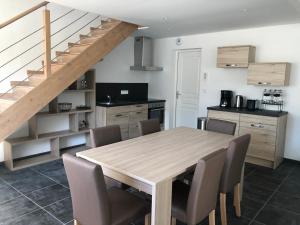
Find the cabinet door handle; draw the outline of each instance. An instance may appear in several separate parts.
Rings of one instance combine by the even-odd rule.
[[[226,67],[237,67],[239,65],[237,64],[226,64]]]
[[[144,106],[142,105],[136,105],[137,108],[142,107]]]
[[[119,114],[115,115],[115,117],[119,117],[124,116],[122,114]]]
[[[258,85],[271,85],[273,83],[269,82],[258,82]]]
[[[251,127],[260,128],[264,128],[264,124],[263,126],[260,122],[259,124],[251,124]]]
[[[136,112],[136,114],[142,114],[142,112]]]

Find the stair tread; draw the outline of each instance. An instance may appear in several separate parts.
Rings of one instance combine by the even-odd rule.
[[[94,36],[84,35],[80,35],[80,39],[98,39],[102,37],[103,35]]]
[[[6,93],[0,93],[0,98],[2,99],[6,99],[11,100],[9,99],[13,100],[17,100],[20,98],[14,94],[16,93],[10,92]]]
[[[65,52],[60,51],[56,51],[56,55],[58,56],[71,55],[78,55],[81,53],[74,53],[63,51]]]
[[[69,47],[73,47],[82,46],[90,46],[91,44],[86,43],[80,44],[82,43],[68,43]]]
[[[28,70],[27,69],[27,74],[44,74],[44,71]]]

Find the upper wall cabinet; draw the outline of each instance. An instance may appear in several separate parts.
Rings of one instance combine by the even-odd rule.
[[[247,83],[251,85],[275,86],[286,86],[289,84],[290,74],[290,63],[287,63],[283,62],[281,63],[252,63],[249,65],[248,74],[248,79]]]
[[[218,48],[217,59],[217,67],[220,68],[248,68],[250,62],[255,62],[255,56],[256,48],[253,46],[248,45],[246,46],[236,46],[220,47]]]

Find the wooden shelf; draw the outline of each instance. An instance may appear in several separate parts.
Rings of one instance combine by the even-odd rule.
[[[12,145],[16,145],[26,143],[33,141],[34,141],[37,139],[33,137],[20,137],[18,138],[12,138],[5,140],[8,142]]]
[[[82,134],[85,134],[86,140],[86,145],[89,145],[90,141],[88,134],[90,129],[95,127],[95,102],[96,104],[95,95],[95,70],[89,70],[78,80],[73,83],[74,90],[65,90],[64,93],[80,93],[84,94],[84,101],[82,105],[90,106],[90,109],[73,109],[67,112],[59,112],[58,105],[58,97],[54,98],[49,104],[49,111],[45,112],[40,112],[33,116],[28,122],[28,137],[10,138],[3,142],[5,165],[11,170],[16,170],[54,160],[60,158],[61,153],[65,150],[60,150],[60,139],[66,137]],[[49,153],[43,154],[33,155],[29,157],[18,159],[14,159],[13,154],[15,147],[24,144],[37,142],[40,141],[49,141],[50,147]],[[60,116],[63,115],[68,116],[69,126],[67,130],[63,130],[39,134],[40,121],[47,119],[51,119],[54,123],[56,120],[55,116]],[[82,120],[86,121],[90,128],[79,129],[79,125]],[[83,80],[85,81],[87,89],[80,89],[82,81]],[[73,152],[80,151],[80,148],[76,148],[69,151]],[[44,118],[49,116],[53,118]],[[81,146],[81,151],[84,150]]]
[[[30,137],[24,137],[7,139],[6,141],[10,143],[10,144],[14,146],[15,145],[23,144],[34,141],[48,139],[52,139],[61,137],[65,137],[74,135],[79,134],[88,133],[90,129],[88,128],[84,128],[86,129],[81,129],[78,131],[66,130],[54,132],[45,133],[41,134],[38,135],[38,138]]]
[[[80,113],[86,113],[93,112],[93,110],[91,109],[81,110],[75,109],[70,110],[72,111],[64,112],[41,112],[37,113],[37,116],[50,116],[65,115]]]
[[[38,139],[50,139],[54,138],[70,136],[83,133],[87,133],[89,132],[89,128],[85,128],[87,129],[83,129],[78,131],[66,130],[54,132],[52,132],[41,134],[38,135]]]
[[[64,149],[63,148],[60,152],[61,155],[65,153],[70,153],[68,154],[76,155],[76,153],[90,149],[90,147],[86,146],[79,146],[77,147]]]
[[[29,158],[17,160],[14,160],[14,166],[13,170],[16,170],[25,168],[29,166],[32,166],[51,161],[58,159],[59,157],[52,155],[49,151],[49,153],[36,156],[33,156]]]

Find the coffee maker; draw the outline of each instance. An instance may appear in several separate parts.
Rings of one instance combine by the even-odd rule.
[[[233,92],[229,90],[221,90],[221,94],[220,107],[223,107],[228,108],[232,107],[232,102]]]

